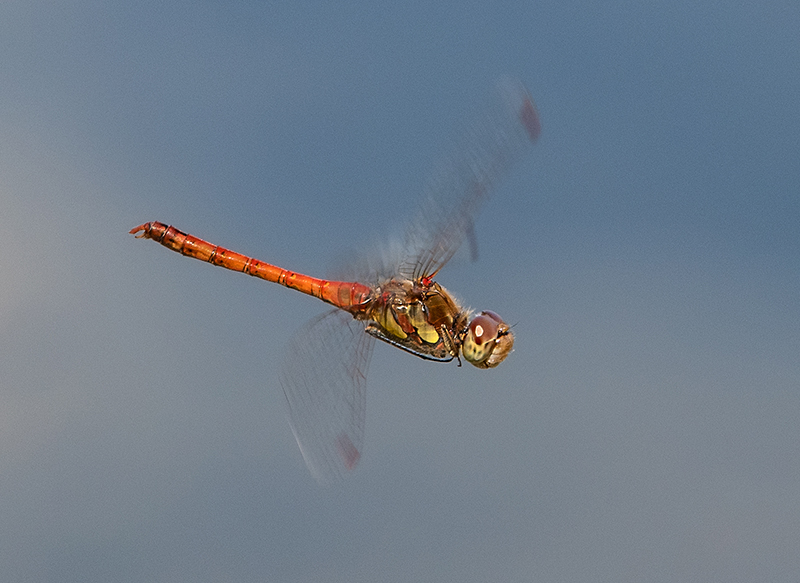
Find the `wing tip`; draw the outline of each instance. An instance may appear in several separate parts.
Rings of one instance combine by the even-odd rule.
[[[337,437],[336,444],[337,450],[345,467],[348,471],[352,471],[356,466],[360,460],[361,454],[346,433],[342,433]]]
[[[541,121],[537,110],[531,98],[526,96],[526,98],[519,112],[520,119],[531,141],[534,142],[538,139],[541,132]]]
[[[541,123],[537,108],[529,92],[522,82],[510,76],[504,75],[498,80],[497,85],[503,95],[507,107],[511,109],[521,123],[530,141],[534,142],[538,139],[541,132]]]

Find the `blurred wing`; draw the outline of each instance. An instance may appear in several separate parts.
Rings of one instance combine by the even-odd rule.
[[[360,458],[364,434],[366,376],[374,341],[373,337],[365,333],[364,323],[354,319],[349,313],[337,309],[311,320],[290,341],[281,371],[281,380],[288,406],[291,427],[308,468],[316,480],[322,484],[336,482],[356,466]]]
[[[417,214],[407,230],[403,243],[403,257],[398,270],[401,276],[411,279],[435,274],[452,256],[468,235],[481,205],[491,191],[538,136],[541,128],[537,110],[527,90],[518,82],[508,79],[499,82],[488,106],[480,117],[467,127],[458,150],[460,154],[446,159],[427,186],[426,192]]]

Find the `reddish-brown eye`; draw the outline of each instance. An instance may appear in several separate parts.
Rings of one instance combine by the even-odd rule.
[[[472,319],[463,338],[461,349],[462,354],[467,361],[480,368],[493,368],[503,361],[513,348],[514,337],[506,323],[494,312],[484,311]]]
[[[484,312],[472,320],[469,327],[473,338],[476,344],[480,345],[489,340],[494,340],[497,336],[497,334],[499,323]]]
[[[499,324],[500,324],[504,323],[501,317],[495,312],[489,310],[481,311],[481,315],[486,316],[492,319]]]

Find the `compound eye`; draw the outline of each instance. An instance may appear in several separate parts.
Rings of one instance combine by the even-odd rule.
[[[497,338],[499,322],[493,318],[489,313],[485,312],[476,317],[470,322],[469,329],[469,333],[472,340],[479,346],[484,344]]]
[[[467,361],[480,368],[491,368],[498,365],[510,353],[513,346],[513,336],[508,327],[498,315],[489,311],[484,311],[473,319],[470,323],[462,345],[462,354]]]

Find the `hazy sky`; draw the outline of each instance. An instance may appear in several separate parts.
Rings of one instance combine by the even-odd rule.
[[[1,581],[110,582],[703,581],[796,581],[800,565],[800,6],[795,0],[757,2],[521,2],[376,4],[372,2],[292,3],[280,9],[261,2],[10,2],[0,5],[0,575]],[[316,276],[330,272],[406,216],[453,132],[504,73],[524,81],[538,104],[544,130],[536,147],[495,194],[476,223],[481,257],[448,265],[438,279],[472,307],[494,309],[516,325],[515,353],[494,371],[423,362],[388,346],[378,345],[370,368],[365,452],[359,468],[341,485],[323,490],[310,478],[285,417],[277,370],[287,338],[325,306],[286,289],[195,262],[126,234],[143,221],[160,220],[244,253]]]

